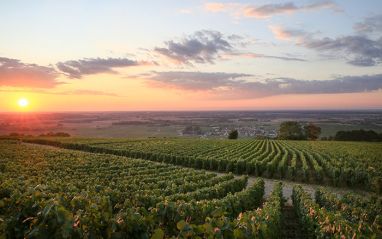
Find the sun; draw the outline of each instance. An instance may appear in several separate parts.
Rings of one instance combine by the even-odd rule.
[[[23,98],[18,101],[19,106],[24,107],[26,107],[28,104],[28,100]]]

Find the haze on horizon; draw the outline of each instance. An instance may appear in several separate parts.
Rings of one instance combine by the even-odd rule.
[[[19,1],[5,1],[0,10],[0,100],[0,112],[71,111],[210,110],[269,110],[292,109],[382,109],[382,2],[373,0],[357,1],[335,0],[271,1],[169,1],[73,1],[44,1],[35,2]],[[19,99],[27,99],[27,107],[19,107]]]

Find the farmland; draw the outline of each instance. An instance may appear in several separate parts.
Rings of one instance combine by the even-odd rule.
[[[279,238],[282,233],[284,207],[283,184],[276,181],[270,196],[264,200],[264,180],[260,178],[247,187],[248,176],[262,177],[308,183],[356,188],[362,188],[368,192],[381,193],[381,143],[313,142],[301,141],[245,140],[146,139],[62,138],[24,138],[25,142],[56,146],[50,148],[24,144],[17,140],[0,140],[0,234],[5,238],[148,238]],[[297,184],[293,187],[292,202],[301,230],[301,238],[347,237],[374,238],[381,237],[382,215],[381,197],[377,195],[365,198],[350,193],[338,198],[324,189],[317,189],[314,202],[308,193]],[[216,172],[228,173],[218,177]],[[342,213],[337,213],[342,208],[347,209]],[[210,174],[204,170],[217,171]]]
[[[252,139],[257,135],[275,137],[282,121],[297,121],[303,125],[314,123],[322,128],[321,137],[334,136],[339,130],[372,130],[378,133],[382,133],[382,115],[380,111],[367,110],[349,111],[315,111],[243,111],[163,112],[86,112],[68,113],[61,112],[51,113],[0,113],[0,135],[7,135],[14,133],[37,136],[51,132],[65,132],[77,137],[99,137],[144,138],[153,137],[162,138],[166,137],[191,138],[203,138],[214,139],[227,138],[229,132],[233,129],[239,130],[239,139]],[[188,133],[184,130],[189,126],[200,128],[200,134]]]

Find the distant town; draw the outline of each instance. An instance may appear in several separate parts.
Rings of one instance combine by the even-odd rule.
[[[277,137],[278,133],[278,130],[272,130],[268,129],[263,126],[244,126],[240,125],[236,126],[218,126],[210,125],[211,129],[207,131],[198,133],[197,132],[189,133],[182,131],[182,135],[186,136],[189,135],[199,135],[201,139],[202,138],[210,138],[210,136],[215,136],[223,138],[227,138],[227,137],[232,130],[237,130],[240,136],[254,137],[259,136],[257,135],[268,137]]]

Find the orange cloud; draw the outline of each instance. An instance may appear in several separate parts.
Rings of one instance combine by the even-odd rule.
[[[53,88],[56,86],[64,83],[57,80],[59,73],[54,69],[50,67],[35,65],[37,64],[26,64],[19,61],[21,60],[0,57],[0,86],[22,87],[35,88]]]
[[[293,37],[294,38],[298,38],[304,36],[308,34],[307,32],[301,30],[287,29],[280,25],[270,25],[269,27],[273,32],[275,35],[275,37],[279,39],[291,41]]]
[[[220,11],[224,12],[231,11],[237,7],[241,6],[241,4],[235,3],[229,3],[225,4],[221,3],[206,3],[205,6],[206,9],[215,13],[216,12],[220,12]]]
[[[38,94],[57,95],[89,95],[106,96],[121,97],[114,93],[108,93],[100,91],[88,90],[81,90],[81,89],[70,91],[58,92],[54,92],[45,90],[33,89],[26,90],[18,89],[0,89],[0,92],[19,93],[29,93]]]

